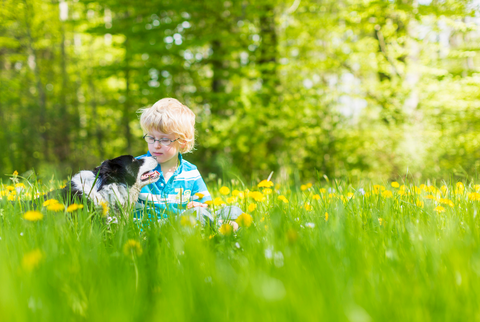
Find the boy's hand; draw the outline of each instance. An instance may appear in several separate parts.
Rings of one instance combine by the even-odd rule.
[[[193,208],[196,207],[208,207],[208,205],[206,204],[193,201],[192,201],[187,204],[187,209]]]

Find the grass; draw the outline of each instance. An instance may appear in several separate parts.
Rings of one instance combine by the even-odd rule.
[[[442,187],[413,186],[393,187],[337,185],[331,186],[314,186],[263,188],[252,186],[249,192],[237,187],[210,189],[216,197],[236,203],[245,210],[253,203],[257,208],[248,212],[254,221],[233,234],[226,234],[170,217],[166,222],[140,222],[121,216],[117,224],[106,224],[101,212],[84,207],[71,213],[50,211],[40,205],[42,220],[30,221],[22,217],[27,210],[17,203],[12,206],[6,199],[14,199],[6,184],[2,186],[0,230],[0,321],[124,321],[141,320],[154,321],[211,320],[250,321],[467,321],[480,320],[478,291],[480,287],[479,200],[479,186],[454,184]],[[27,187],[18,187],[17,196],[32,196],[32,189],[47,191],[47,187]],[[212,207],[222,207],[218,198]]]

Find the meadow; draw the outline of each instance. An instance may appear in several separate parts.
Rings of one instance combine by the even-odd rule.
[[[129,321],[136,320],[159,321],[259,321],[480,321],[479,301],[480,277],[479,217],[480,186],[474,182],[427,183],[387,182],[377,185],[327,181],[288,185],[264,180],[247,186],[239,182],[219,182],[218,186],[209,186],[215,199],[209,207],[218,208],[228,204],[238,204],[246,212],[236,220],[241,228],[236,232],[226,223],[218,229],[202,226],[193,218],[181,216],[158,221],[134,220],[128,210],[118,216],[118,222],[106,223],[104,216],[113,214],[108,208],[94,209],[81,205],[67,207],[60,202],[49,201],[32,211],[16,200],[33,198],[63,184],[54,180],[45,185],[32,184],[16,175],[0,185],[0,321]]]

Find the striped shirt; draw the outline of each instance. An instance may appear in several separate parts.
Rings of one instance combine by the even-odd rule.
[[[153,213],[159,218],[164,218],[171,214],[180,214],[186,209],[186,205],[191,201],[204,202],[212,199],[203,179],[196,166],[183,159],[182,155],[178,153],[179,165],[167,183],[162,172],[160,164],[154,169],[160,173],[159,180],[142,188],[136,206],[135,217],[142,217],[143,213],[147,213],[149,219]],[[149,153],[136,157],[139,159],[152,155]]]

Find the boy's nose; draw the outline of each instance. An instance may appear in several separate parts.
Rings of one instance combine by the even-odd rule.
[[[154,147],[157,148],[157,149],[162,147],[162,145],[159,141],[155,141],[154,143]]]

